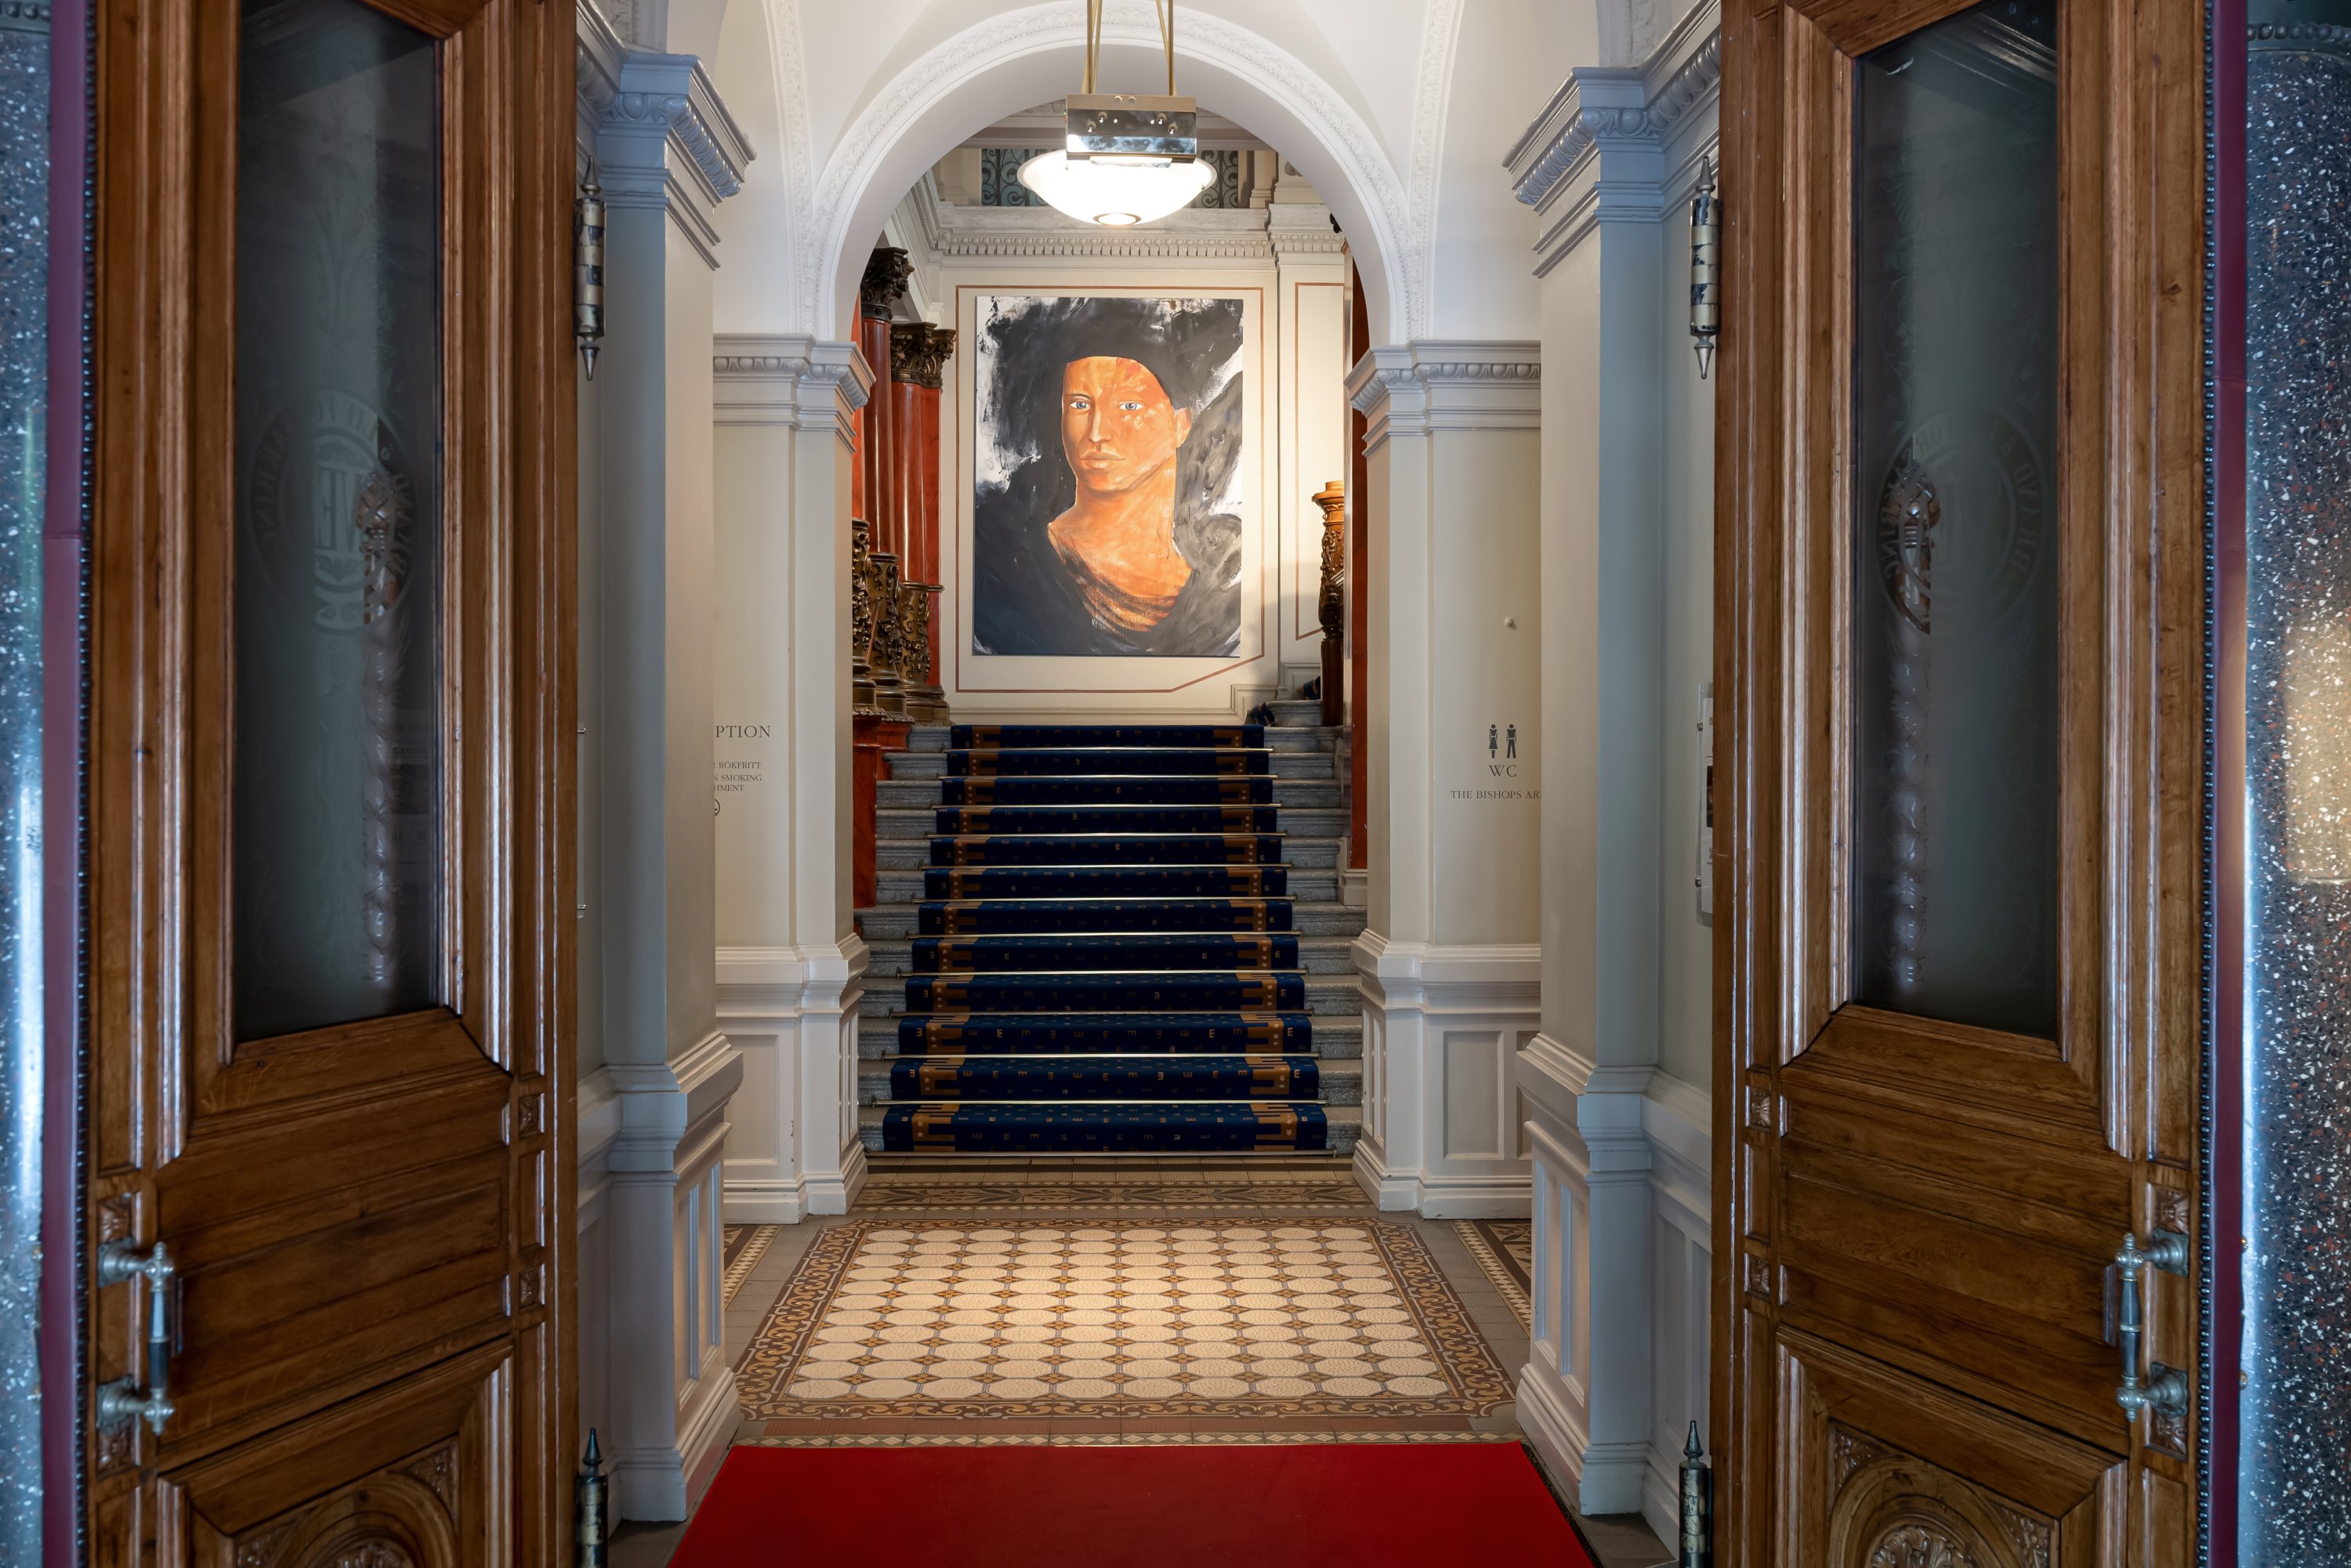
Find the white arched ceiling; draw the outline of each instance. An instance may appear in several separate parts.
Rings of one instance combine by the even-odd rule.
[[[1081,8],[1062,0],[1000,13],[938,43],[903,68],[865,102],[817,180],[807,239],[796,259],[795,292],[809,302],[811,319],[844,331],[870,238],[906,190],[947,149],[1001,116],[1068,90],[1078,77],[1084,37]],[[1329,84],[1261,36],[1216,17],[1187,11],[1177,34],[1178,85],[1283,151],[1323,195],[1355,244],[1371,305],[1402,326],[1426,309],[1425,234],[1399,178],[1362,115]],[[1130,2],[1107,6],[1102,51],[1104,79],[1150,81],[1160,50],[1159,28],[1147,5]]]
[[[1178,0],[1178,89],[1247,127],[1293,162],[1322,195],[1353,244],[1378,340],[1448,336],[1532,337],[1536,327],[1526,216],[1511,200],[1500,158],[1552,91],[1526,40],[1536,0]],[[994,120],[1071,89],[1082,63],[1082,0],[1008,6],[981,0],[732,0],[733,8],[759,6],[764,27],[729,16],[711,70],[724,95],[758,100],[744,120],[758,153],[742,193],[719,211],[723,246],[716,297],[719,331],[846,333],[864,256],[889,213],[938,157]],[[1113,89],[1151,90],[1163,71],[1156,20],[1148,0],[1110,0],[1102,76]],[[726,0],[671,0],[674,6],[726,6]],[[759,68],[766,77],[755,91],[737,85]],[[758,40],[767,58],[743,58]]]

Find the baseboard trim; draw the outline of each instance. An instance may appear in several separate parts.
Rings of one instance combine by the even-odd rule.
[[[1417,1179],[1418,1210],[1424,1218],[1450,1219],[1531,1218],[1532,1175],[1522,1170],[1519,1174],[1487,1176],[1426,1176]]]
[[[722,1218],[727,1224],[796,1224],[810,1211],[807,1180],[728,1179],[722,1186]]]
[[[1532,1176],[1530,1171],[1488,1176],[1447,1176],[1389,1170],[1378,1152],[1367,1143],[1358,1143],[1353,1155],[1353,1174],[1381,1212],[1412,1212],[1431,1219],[1527,1218],[1531,1217]]]
[[[1376,1150],[1359,1141],[1353,1155],[1352,1171],[1357,1182],[1374,1200],[1375,1208],[1383,1212],[1412,1211],[1418,1199],[1417,1186],[1410,1176],[1388,1174]]]
[[[688,1504],[688,1485],[714,1451],[722,1453],[740,1419],[740,1406],[736,1375],[720,1356],[711,1373],[698,1382],[680,1433],[679,1500],[682,1506]]]
[[[1579,1489],[1578,1511],[1585,1515],[1634,1513],[1641,1511],[1648,1464],[1648,1444],[1644,1440],[1606,1444],[1589,1443],[1584,1449]]]
[[[1645,1470],[1641,1511],[1643,1518],[1662,1541],[1677,1541],[1680,1526],[1679,1458],[1669,1463],[1663,1452],[1653,1447],[1649,1449]]]
[[[805,1177],[808,1214],[821,1216],[846,1215],[870,1174],[866,1150],[862,1142],[853,1142],[843,1154],[840,1173],[820,1173]]]
[[[1563,1395],[1546,1370],[1532,1358],[1521,1370],[1517,1387],[1515,1412],[1522,1432],[1571,1496],[1580,1492],[1584,1436]]]

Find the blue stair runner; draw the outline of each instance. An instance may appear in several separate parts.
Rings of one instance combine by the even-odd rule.
[[[955,726],[945,734],[919,897],[906,924],[903,1009],[890,1009],[891,1053],[877,1144],[883,1151],[978,1154],[1212,1154],[1323,1152],[1333,1144],[1290,882],[1291,872],[1265,726]],[[1322,1019],[1359,1039],[1359,1016]]]

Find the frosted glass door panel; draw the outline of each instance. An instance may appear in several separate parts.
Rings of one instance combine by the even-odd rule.
[[[2053,1036],[2058,1016],[2057,145],[2053,0],[1995,0],[1865,55],[1856,65],[1855,146],[1854,580],[1854,999],[1955,1023]]]
[[[238,1038],[257,1038],[422,1009],[444,1000],[443,553],[439,444],[442,397],[438,89],[434,41],[354,0],[255,0],[243,10],[239,78],[235,376],[236,470],[234,1004]]]

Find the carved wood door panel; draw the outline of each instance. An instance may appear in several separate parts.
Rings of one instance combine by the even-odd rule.
[[[99,0],[97,22],[95,437],[88,784],[89,1106],[88,1517],[92,1561],[269,1568],[439,1568],[568,1557],[572,1403],[570,1164],[572,371],[567,335],[573,122],[571,10],[527,0]]]
[[[2115,1266],[2124,1238],[2194,1237],[2202,818],[2201,13],[2179,0],[1768,0],[1724,9],[1725,372],[1718,426],[1718,762],[1716,1420],[1722,1562],[1757,1568],[1997,1568],[2188,1563],[2193,1554],[2195,1411],[2162,1396],[2128,1417],[2117,1398],[2136,1318],[2141,1379],[2196,1364],[2195,1289],[2186,1274]]]

